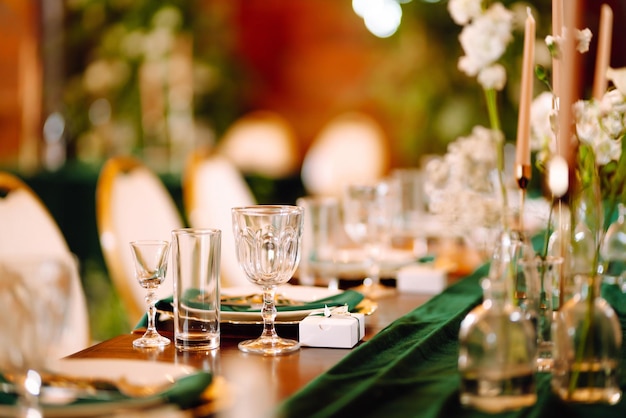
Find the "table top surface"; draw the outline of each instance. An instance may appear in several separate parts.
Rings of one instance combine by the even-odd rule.
[[[352,351],[352,349],[322,348],[303,347],[297,352],[287,355],[275,357],[267,357],[241,352],[236,345],[248,336],[243,337],[222,333],[220,348],[209,352],[184,352],[176,350],[172,344],[159,351],[133,348],[132,341],[140,336],[143,330],[136,330],[132,333],[121,335],[94,345],[68,357],[71,358],[94,359],[125,359],[144,360],[188,365],[211,372],[215,376],[221,376],[233,395],[228,410],[232,411],[232,416],[239,416],[243,413],[252,418],[271,416],[274,408],[281,402],[302,388],[318,376],[331,368]],[[378,307],[374,313],[366,317],[365,324],[366,331],[364,341],[366,341],[395,320],[418,307],[430,299],[430,295],[396,292],[391,295],[377,300]],[[166,326],[158,325],[161,333],[171,338],[171,332]],[[254,408],[249,407],[244,411],[240,410],[243,406],[253,404]]]

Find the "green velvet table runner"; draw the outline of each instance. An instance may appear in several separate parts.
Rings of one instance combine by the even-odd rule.
[[[482,301],[480,281],[488,271],[486,264],[472,274],[453,285],[423,305],[394,322],[370,340],[362,344],[329,371],[321,375],[281,405],[278,412],[279,417],[373,417],[396,418],[418,417],[433,418],[460,417],[581,417],[626,417],[626,400],[614,406],[566,404],[550,391],[550,374],[542,373],[537,375],[538,400],[534,406],[517,411],[493,415],[465,408],[459,402],[460,375],[457,370],[459,324],[469,311]],[[603,295],[618,313],[623,331],[626,324],[626,297],[617,286],[603,286]],[[625,373],[621,373],[620,387],[625,388]],[[626,357],[622,349],[622,359]]]

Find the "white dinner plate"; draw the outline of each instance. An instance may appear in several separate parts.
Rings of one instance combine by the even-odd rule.
[[[64,375],[81,378],[114,380],[124,378],[131,383],[141,385],[176,384],[177,380],[185,376],[192,375],[198,371],[193,367],[153,361],[117,359],[60,359],[50,366],[51,371],[56,371]],[[139,398],[125,398],[108,401],[83,399],[80,403],[66,404],[68,405],[58,404],[53,400],[47,401],[43,398],[42,403],[45,417],[85,417],[102,416],[111,414],[122,409],[138,409],[156,406],[165,402],[165,397],[157,395]],[[15,406],[7,405],[0,405],[0,416],[11,416],[17,412]]]
[[[343,292],[342,290],[332,289],[323,287],[295,285],[288,284],[277,287],[276,294],[289,299],[300,302],[307,303],[328,297],[337,295]],[[221,311],[220,315],[222,321],[240,322],[263,321],[260,312],[247,312]],[[324,309],[301,309],[303,310],[277,311],[276,321],[282,322],[298,321],[312,313]],[[221,296],[243,296],[258,293],[261,291],[259,287],[251,285],[226,288],[221,289]]]

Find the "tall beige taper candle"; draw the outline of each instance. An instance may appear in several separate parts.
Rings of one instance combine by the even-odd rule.
[[[562,34],[563,22],[563,0],[552,0],[552,35],[559,38]],[[557,99],[560,94],[560,57],[557,56],[553,56],[552,61],[552,88],[553,94]]]
[[[559,100],[557,153],[564,158],[568,165],[570,172],[573,168],[576,144],[574,136],[574,121],[573,104],[579,99],[580,85],[580,54],[576,48],[576,38],[574,35],[578,27],[578,23],[580,14],[580,0],[570,0],[571,7],[566,10],[564,18],[565,26],[565,38],[561,47],[561,66],[559,75],[561,88]]]
[[[593,89],[593,98],[600,101],[607,89],[607,70],[610,65],[611,45],[612,41],[613,19],[613,13],[611,7],[604,3],[601,8],[601,12],[598,39]]]
[[[518,121],[516,147],[515,175],[520,187],[525,188],[525,184],[530,180],[530,148],[529,144],[530,138],[530,115],[533,92],[534,56],[535,46],[535,28],[536,24],[529,7],[528,14],[525,25],[523,60]]]
[[[516,163],[521,164],[530,164],[529,142],[530,132],[530,113],[533,91],[534,58],[535,44],[535,21],[528,7],[528,15],[525,24],[524,46],[519,109],[518,118]]]

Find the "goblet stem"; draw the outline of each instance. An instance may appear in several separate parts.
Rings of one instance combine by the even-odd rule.
[[[277,312],[275,301],[275,286],[263,287],[263,305],[261,313],[264,323],[263,331],[259,338],[252,340],[247,340],[239,343],[238,347],[242,351],[270,356],[287,354],[296,351],[300,348],[299,342],[294,340],[282,338],[277,335],[275,328],[275,320]]]
[[[277,312],[275,304],[275,287],[263,287],[263,302],[262,315],[264,323],[264,328],[262,334],[262,338],[276,338],[277,334],[275,330],[275,320]]]
[[[39,396],[41,388],[41,377],[39,373],[31,369],[19,377],[18,387],[20,391],[18,403],[19,407],[19,417],[28,418],[39,418],[43,417],[43,412],[39,400]]]

